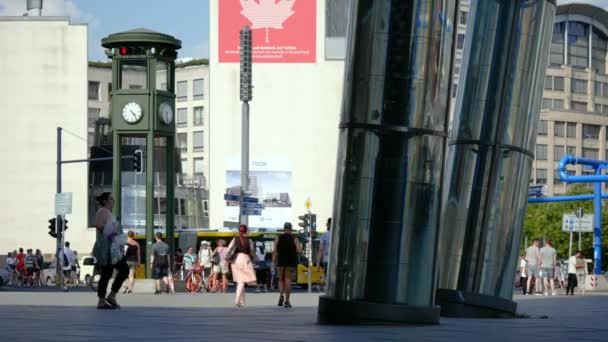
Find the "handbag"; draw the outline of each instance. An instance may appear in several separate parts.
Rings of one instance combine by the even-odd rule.
[[[230,262],[233,262],[236,256],[235,251],[236,253],[236,238],[233,238],[233,239],[230,244],[226,253],[226,260]]]
[[[216,253],[212,256],[211,263],[214,265],[219,265],[220,263],[220,257],[218,253]]]

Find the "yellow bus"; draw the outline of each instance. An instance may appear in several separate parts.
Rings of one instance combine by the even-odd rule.
[[[202,241],[209,241],[212,247],[215,248],[218,240],[222,239],[226,241],[227,246],[233,238],[238,236],[238,232],[201,231],[188,233],[183,234],[189,236],[187,241],[182,241],[183,247],[193,247],[196,253]],[[271,231],[273,232],[254,232],[248,233],[248,237],[255,242],[261,241],[264,245],[264,249],[266,253],[272,253],[274,250],[274,239],[283,232]],[[307,260],[304,256],[300,256],[296,274],[292,282],[299,286],[307,287],[308,283]],[[135,239],[139,242],[142,263],[136,271],[136,278],[145,278],[145,268],[146,263],[143,262],[146,254],[145,235],[137,235]],[[311,276],[312,276],[311,283],[314,285],[319,284],[323,278],[323,274],[322,269],[317,267],[313,263]],[[174,233],[175,247],[180,246],[180,233]],[[317,243],[313,243],[313,262],[316,255]]]

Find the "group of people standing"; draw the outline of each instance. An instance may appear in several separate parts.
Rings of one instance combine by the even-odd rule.
[[[9,274],[9,281],[8,285],[23,286],[43,286],[42,271],[44,268],[44,261],[42,253],[38,248],[34,254],[32,249],[27,249],[25,254],[23,248],[19,248],[19,251],[15,250],[13,252],[9,252],[6,261]]]
[[[530,247],[526,249],[524,258],[522,258],[520,265],[520,280],[522,289],[524,295],[534,294],[538,295],[542,294],[541,287],[544,287],[544,295],[556,295],[555,286],[555,279],[558,268],[556,250],[553,248],[551,239],[545,240],[545,246],[540,249],[540,242],[537,238]],[[579,286],[579,291],[584,295],[584,285],[587,272],[586,261],[582,252],[578,250],[575,255],[571,256],[568,260],[568,278],[566,290],[566,295],[573,295],[575,287]],[[534,279],[534,292],[531,284]],[[541,278],[543,282],[541,285]]]

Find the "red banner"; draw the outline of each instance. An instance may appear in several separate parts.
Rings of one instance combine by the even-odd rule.
[[[314,63],[316,59],[316,0],[218,0],[219,4],[219,62],[239,62],[239,31],[244,25],[248,25],[252,31],[252,59],[254,63]]]

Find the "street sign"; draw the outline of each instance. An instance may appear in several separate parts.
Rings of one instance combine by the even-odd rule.
[[[569,232],[593,232],[593,227],[594,215],[585,214],[582,218],[577,218],[575,214],[563,214],[562,231]]]
[[[258,203],[258,198],[252,197],[243,197],[243,202],[246,203]]]
[[[259,216],[263,213],[262,212],[261,210],[253,209],[244,209],[241,211],[241,215],[250,216]]]
[[[236,202],[240,201],[240,197],[239,195],[225,194],[224,196],[224,200],[228,201],[232,201]]]
[[[546,185],[532,185],[534,186],[529,186],[529,197],[540,197],[544,195],[546,195],[546,189],[547,189]]]
[[[59,216],[60,215],[64,215],[71,214],[72,212],[72,194],[71,192],[67,192],[65,193],[56,193],[55,200],[55,215]]]
[[[264,209],[264,205],[260,203],[258,203],[244,202],[242,205],[243,209]]]

